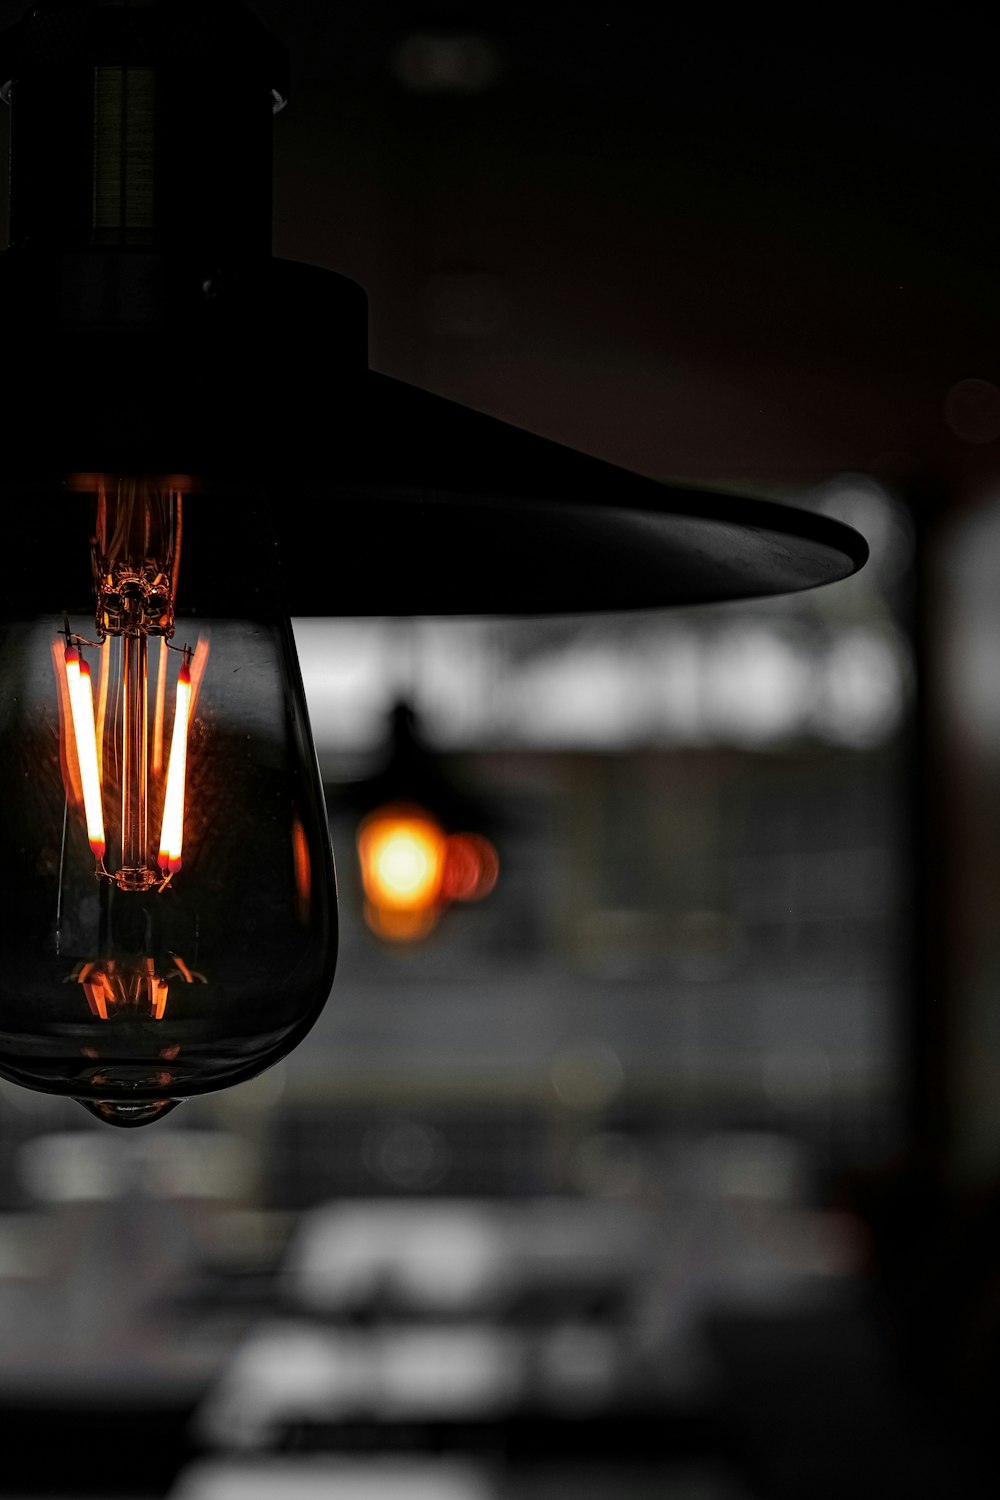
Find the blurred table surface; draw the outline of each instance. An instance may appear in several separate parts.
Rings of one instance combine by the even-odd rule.
[[[793,1201],[770,1140],[726,1136],[679,1155],[654,1198],[566,1195],[496,1198],[414,1196],[339,1198],[287,1218],[269,1247],[262,1229],[269,1216],[239,1206],[252,1175],[247,1144],[220,1133],[176,1132],[122,1146],[88,1130],[38,1137],[24,1148],[25,1179],[36,1200],[32,1210],[0,1217],[0,1394],[8,1404],[18,1399],[98,1401],[103,1391],[175,1405],[201,1395],[218,1409],[241,1382],[253,1386],[257,1408],[309,1383],[294,1370],[315,1370],[320,1401],[368,1412],[438,1403],[440,1411],[509,1410],[530,1397],[575,1410],[604,1409],[612,1392],[696,1389],[705,1372],[698,1356],[696,1326],[706,1306],[720,1297],[782,1298],[842,1283],[852,1258],[838,1221]],[[259,1301],[226,1298],[252,1261],[258,1235],[263,1288]],[[230,1274],[213,1275],[209,1264],[224,1232]]]
[[[699,1337],[701,1313],[721,1295],[757,1301],[826,1295],[840,1282],[829,1246],[791,1237],[783,1250],[771,1216],[756,1261],[746,1243],[727,1267],[717,1224],[710,1239],[701,1241],[684,1215],[665,1216],[637,1203],[559,1196],[521,1199],[368,1199],[322,1204],[302,1215],[290,1239],[279,1276],[279,1302],[247,1333],[208,1392],[197,1416],[199,1437],[208,1447],[236,1452],[295,1444],[337,1447],[364,1443],[373,1429],[416,1447],[467,1447],[494,1441],[528,1450],[545,1428],[545,1443],[598,1454],[611,1435],[638,1446],[696,1426],[713,1407],[717,1374]]]
[[[657,1253],[649,1214],[635,1205],[613,1201],[555,1196],[518,1199],[369,1199],[323,1204],[303,1216],[289,1245],[282,1269],[285,1295],[290,1304],[304,1312],[327,1316],[372,1303],[417,1315],[510,1315],[525,1298],[547,1299],[553,1310],[574,1297],[623,1294],[652,1268]]]
[[[0,1216],[0,1406],[36,1451],[39,1433],[52,1429],[107,1440],[124,1419],[167,1474],[183,1441],[195,1453],[253,1462],[288,1456],[356,1458],[373,1481],[378,1453],[411,1459],[406,1490],[386,1470],[371,1498],[422,1497],[417,1461],[435,1455],[529,1466],[542,1454],[593,1475],[615,1454],[673,1462],[710,1451],[719,1373],[701,1335],[705,1314],[722,1300],[760,1308],[848,1296],[857,1258],[848,1224],[808,1207],[789,1190],[768,1141],[719,1139],[694,1159],[685,1151],[650,1198],[567,1195],[513,1198],[343,1197],[285,1217],[247,1208],[220,1190],[233,1179],[231,1143],[187,1139],[110,1154],[91,1133],[34,1145],[27,1157],[38,1200],[29,1212]],[[453,1467],[435,1500],[499,1495],[474,1468]],[[227,1494],[224,1468],[215,1467],[209,1489],[179,1491],[184,1500]],[[299,1467],[281,1495],[306,1495],[319,1470]],[[218,1170],[194,1171],[200,1148],[216,1145]],[[240,1301],[240,1289],[259,1280],[259,1290]]]

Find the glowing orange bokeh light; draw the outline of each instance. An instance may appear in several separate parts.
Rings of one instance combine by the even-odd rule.
[[[496,883],[499,870],[499,861],[495,848],[484,836],[468,833],[450,835],[447,841],[445,864],[442,881],[442,894],[447,901],[469,901],[482,899],[492,891]]]
[[[357,843],[365,900],[365,919],[376,935],[394,942],[416,941],[427,935],[436,924],[442,911],[452,902],[481,899],[495,887],[499,866],[497,853],[489,841],[477,834],[447,834],[434,817],[414,803],[387,804],[368,816],[359,829]]]
[[[358,845],[365,895],[379,909],[415,912],[436,905],[439,898],[445,857],[446,837],[438,824],[421,810],[404,806],[387,806],[369,817],[359,830]]]

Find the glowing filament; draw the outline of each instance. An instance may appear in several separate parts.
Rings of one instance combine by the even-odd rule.
[[[173,875],[181,868],[183,835],[188,730],[191,702],[191,675],[189,662],[185,658],[178,677],[174,719],[169,758],[158,859],[161,870],[167,875]]]
[[[75,741],[83,793],[89,843],[97,861],[102,863],[106,848],[95,726],[93,693],[89,666],[81,657],[77,648],[67,643],[64,651]]]

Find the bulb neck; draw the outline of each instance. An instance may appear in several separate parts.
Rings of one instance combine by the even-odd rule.
[[[270,254],[272,231],[272,118],[288,97],[288,55],[245,5],[229,0],[156,0],[110,3],[106,0],[38,0],[17,24],[0,33],[0,95],[11,107],[9,246],[54,251],[118,248],[168,252],[197,249],[220,259]]]

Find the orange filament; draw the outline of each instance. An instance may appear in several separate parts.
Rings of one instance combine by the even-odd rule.
[[[120,966],[110,959],[106,966],[94,960],[82,965],[76,977],[79,984],[83,987],[91,1013],[105,1022],[117,1014],[132,1015],[159,1021],[163,1019],[169,995],[169,984],[156,973],[153,958],[147,957],[137,966]]]
[[[102,863],[106,846],[95,730],[93,694],[89,666],[81,657],[77,648],[67,643],[65,650],[65,660],[74,732],[83,793],[89,843],[97,861]]]
[[[65,642],[57,638],[52,645],[52,659],[57,688],[60,732],[60,759],[63,782],[67,801],[75,808],[82,807],[83,793],[73,724],[70,691],[65,658]]]
[[[149,995],[153,1018],[158,1021],[163,1019],[169,994],[169,985],[151,972],[149,980]]]
[[[100,975],[94,980],[81,980],[88,1003],[92,1013],[102,1020],[108,1020],[108,1003],[115,1004],[115,996],[105,976]]]
[[[161,830],[158,862],[165,875],[173,875],[181,868],[183,835],[188,728],[191,704],[191,674],[189,662],[185,659],[179,673]]]

